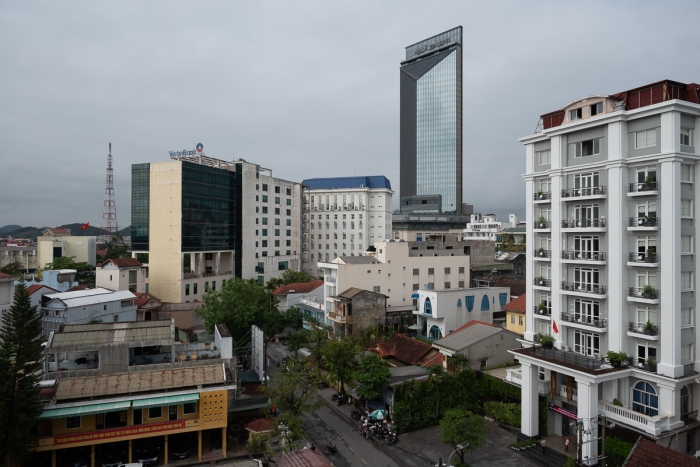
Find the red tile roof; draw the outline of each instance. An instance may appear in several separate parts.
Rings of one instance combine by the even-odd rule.
[[[245,429],[257,433],[271,431],[275,429],[276,423],[275,419],[265,418],[260,418],[250,421],[245,427]]]
[[[286,454],[276,461],[277,467],[330,467],[331,465],[328,460],[323,457],[317,450],[305,449],[300,449]]]
[[[44,235],[48,232],[52,233],[53,235],[70,236],[72,232],[68,229],[62,228],[50,228],[44,231]]]
[[[13,277],[12,275],[0,272],[0,279],[12,279]]]
[[[681,453],[640,437],[622,467],[657,467],[661,465],[674,466],[682,467],[683,466],[700,466],[700,461]]]
[[[300,283],[295,283],[281,286],[272,292],[277,295],[287,295],[291,293],[309,293],[316,289],[324,284],[324,281],[318,280],[313,281]]]
[[[457,332],[461,331],[470,327],[477,324],[498,328],[498,326],[484,322],[476,320],[473,320],[463,325],[455,330],[451,333],[449,334],[453,334]]]
[[[143,264],[135,258],[114,258],[106,260],[102,263],[98,264],[98,267],[101,267],[110,262],[112,262],[115,266],[120,267],[139,267]]]
[[[60,292],[57,290],[42,284],[34,284],[29,286],[26,290],[28,295],[31,295],[43,288],[45,288],[49,290],[47,291],[52,291],[56,293]]]
[[[78,286],[74,286],[68,289],[66,292],[70,292],[77,291],[86,290],[90,288],[88,286],[80,285],[76,285]]]
[[[438,352],[431,356],[430,356],[423,361],[419,363],[419,366],[426,367],[426,368],[434,366],[443,366],[445,357],[442,353]]]
[[[524,313],[526,312],[526,294],[522,294],[516,299],[503,306],[502,310],[513,312]]]
[[[147,293],[141,292],[133,292],[136,297],[137,297],[136,302],[138,308],[140,308],[147,304],[150,300],[154,299],[154,300],[158,301],[158,299],[151,295]]]
[[[432,346],[412,338],[400,334],[396,334],[393,338],[386,342],[379,343],[369,351],[379,354],[382,357],[392,357],[407,364],[416,365],[425,358],[427,354],[433,350]]]

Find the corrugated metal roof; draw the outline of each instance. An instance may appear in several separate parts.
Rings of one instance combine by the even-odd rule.
[[[107,291],[107,293],[99,294],[95,294],[87,296],[71,298],[68,299],[64,298],[59,299],[69,308],[73,308],[97,304],[130,299],[136,299],[135,295],[132,292],[128,291]],[[88,290],[73,292],[66,292],[69,293],[78,293],[92,291],[92,290]],[[53,294],[51,295],[46,296],[51,298],[51,296],[59,294]]]
[[[71,416],[81,416],[94,414],[111,412],[119,410],[125,410],[129,408],[131,404],[130,400],[121,402],[103,403],[99,404],[87,405],[57,409],[52,409],[46,410],[37,418],[42,419],[50,419],[63,418]]]
[[[47,294],[47,297],[54,299],[71,299],[86,296],[98,295],[108,293],[112,293],[112,291],[107,289],[101,288],[95,288],[93,289],[87,289],[78,291],[68,292],[64,292],[53,294]]]
[[[177,405],[192,402],[199,400],[199,393],[192,393],[190,394],[186,394],[151,398],[136,400],[134,400],[132,406],[134,409]]]
[[[348,264],[384,264],[376,258],[371,256],[342,256],[337,258],[343,262],[343,263]]]
[[[171,340],[171,332],[170,321],[147,321],[145,322],[123,322],[77,325],[65,325],[63,331],[54,333],[49,349],[54,349],[67,347],[94,346],[120,342],[141,342]]]
[[[304,180],[302,184],[309,187],[311,190],[334,189],[371,188],[374,189],[387,189],[391,190],[391,185],[389,180],[384,176],[357,176],[353,177],[316,178]]]
[[[59,400],[89,398],[134,393],[147,392],[225,383],[225,376],[223,367],[220,363],[212,365],[172,369],[117,374],[87,377],[67,378],[59,380],[55,398]]]
[[[448,349],[454,352],[459,352],[487,338],[506,331],[488,324],[476,323],[472,322],[470,327],[464,326],[439,340],[433,343],[435,347]]]

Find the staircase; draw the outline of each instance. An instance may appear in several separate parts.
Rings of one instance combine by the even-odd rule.
[[[207,455],[211,452],[211,447],[209,431],[207,430],[203,430],[202,433],[202,455],[203,457]]]

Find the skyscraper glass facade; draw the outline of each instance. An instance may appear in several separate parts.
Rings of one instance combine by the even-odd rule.
[[[414,202],[404,200],[413,197],[425,197],[432,196],[431,201],[422,200],[422,206],[431,205],[430,211],[434,210],[444,213],[461,213],[462,205],[462,69],[461,52],[462,26],[406,47],[406,60],[401,63],[400,75],[401,129],[400,152],[400,194],[402,211]],[[440,199],[439,205],[432,201]]]
[[[150,189],[150,163],[132,164],[131,226],[132,251],[148,251],[149,247],[149,211]]]

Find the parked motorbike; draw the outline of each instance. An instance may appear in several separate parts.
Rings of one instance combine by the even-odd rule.
[[[361,418],[361,412],[358,410],[357,409],[353,409],[351,412],[351,418],[354,420],[360,420]]]
[[[334,394],[331,396],[331,400],[334,401],[335,401],[339,398],[340,394]]]
[[[341,396],[338,397],[336,402],[338,406],[342,405],[346,402],[345,397],[341,395]]]
[[[394,444],[398,442],[398,437],[396,433],[390,432],[389,432],[385,438],[387,444],[389,445]]]
[[[332,455],[336,455],[338,454],[338,450],[336,446],[331,442],[333,441],[329,441],[324,450],[326,454]]]

